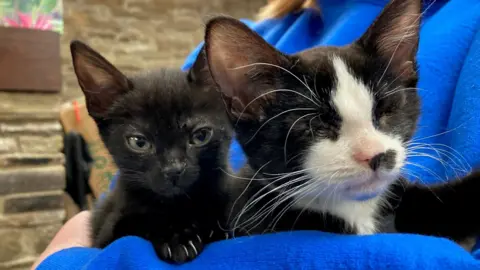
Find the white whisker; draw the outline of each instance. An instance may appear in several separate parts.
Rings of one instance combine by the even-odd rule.
[[[315,116],[310,119],[309,124],[310,130],[312,137],[313,140],[315,138],[312,126],[312,122],[314,118],[315,120],[315,118],[320,116],[320,114],[319,114]]]
[[[238,228],[238,223],[240,220],[242,215],[255,205],[256,203],[266,196],[275,191],[282,188],[287,184],[291,184],[290,181],[283,184],[278,187],[274,188],[257,198],[255,198],[265,190],[279,181],[282,180],[291,175],[294,175],[294,173],[280,177],[274,181],[270,183],[269,183],[263,187],[252,196],[250,198],[245,204],[242,209],[237,215],[235,219],[235,223],[234,228]]]
[[[287,162],[287,144],[290,133],[293,128],[297,122],[306,117],[316,114],[317,113],[309,113],[300,117],[295,121],[293,123],[289,129],[286,136],[284,146],[284,159],[285,165]]]
[[[466,124],[466,123],[472,119],[474,118],[472,117],[471,117],[463,123],[454,128],[451,129],[440,133],[429,136],[424,137],[411,140],[409,143],[416,142],[432,138],[444,135],[454,131],[460,128]]]
[[[232,205],[231,208],[229,215],[227,219],[229,221],[230,219],[235,206],[238,201],[243,195],[245,193],[252,182],[251,180],[246,186],[239,196],[236,199]],[[256,175],[266,166],[272,161],[268,161],[262,166],[258,169],[252,177],[251,179],[255,179]]]
[[[247,65],[246,65],[239,67],[233,68],[234,70],[239,69],[240,69],[257,65],[263,65],[275,67],[280,69],[286,72],[292,76],[305,86],[306,90],[307,88],[315,97],[315,95],[311,88],[303,81],[297,76],[290,71],[280,66],[268,63],[255,63]],[[316,104],[318,105],[315,101],[314,104]],[[312,101],[313,103],[313,100]]]
[[[261,125],[253,135],[245,144],[247,144],[253,140],[254,138],[262,128],[272,120],[286,113],[288,113],[294,111],[301,111],[312,110],[316,110],[313,108],[293,108],[295,109],[290,109],[282,112],[270,118]]]

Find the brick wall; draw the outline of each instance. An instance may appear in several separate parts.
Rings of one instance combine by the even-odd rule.
[[[63,88],[61,94],[7,93],[0,92],[0,269],[28,269],[35,258],[46,246],[64,220],[65,212],[62,205],[61,192],[65,184],[64,180],[63,157],[61,153],[62,143],[62,131],[58,120],[59,108],[63,102],[81,96],[71,64],[69,46],[70,40],[75,38],[86,42],[99,51],[122,70],[128,73],[145,68],[160,67],[180,67],[185,57],[202,39],[205,16],[212,13],[221,14],[228,14],[235,17],[251,17],[266,0],[64,0],[64,34],[61,41]]]

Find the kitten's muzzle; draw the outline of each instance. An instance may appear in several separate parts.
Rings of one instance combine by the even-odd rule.
[[[173,179],[171,180],[175,182],[185,173],[186,167],[186,162],[180,161],[176,162],[164,167],[162,171],[164,175],[167,179]]]

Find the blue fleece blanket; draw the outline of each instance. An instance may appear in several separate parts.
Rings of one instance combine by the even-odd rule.
[[[259,236],[244,237],[212,244],[194,261],[178,267],[158,261],[150,244],[136,237],[126,237],[115,242],[105,249],[74,248],[55,253],[40,265],[40,269],[169,269],[173,268],[188,269],[393,269],[427,269],[480,269],[480,250],[470,254],[449,240],[425,236],[394,234],[386,234],[367,236],[354,236],[336,235],[319,232],[290,232]],[[423,113],[415,139],[417,146],[416,151],[422,153],[408,160],[413,164],[408,169],[412,178],[419,177],[425,182],[433,183],[462,174],[471,167],[480,167],[480,79],[480,4],[478,0],[459,0],[445,1],[437,0],[424,14],[418,58],[420,69],[420,79],[419,84]],[[318,45],[343,45],[351,42],[363,33],[385,4],[385,0],[325,0],[320,2],[322,9],[322,18],[311,11],[290,15],[283,19],[263,22],[257,24],[247,23],[273,45],[285,53],[292,53]],[[238,168],[245,162],[240,149],[234,141],[232,148],[232,165]],[[184,68],[188,68],[198,53],[198,49],[187,58]]]

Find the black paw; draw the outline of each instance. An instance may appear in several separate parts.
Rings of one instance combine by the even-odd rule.
[[[157,243],[154,243],[154,247],[157,254],[159,258],[167,262],[179,264],[187,262],[192,260],[196,258],[203,250],[204,246],[204,242],[201,236],[192,229],[186,229],[181,232],[173,234],[171,239]]]

